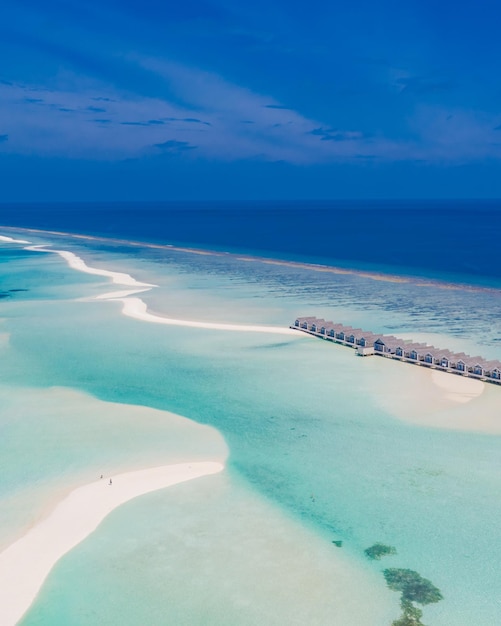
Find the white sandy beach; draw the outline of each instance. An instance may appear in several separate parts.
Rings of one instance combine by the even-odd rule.
[[[107,477],[73,490],[48,516],[0,554],[0,625],[12,626],[18,622],[33,602],[50,571],[61,557],[91,534],[108,514],[122,504],[141,495],[200,477],[221,472],[225,466],[219,462],[195,462],[169,465],[138,471],[124,473],[113,477],[111,486]]]

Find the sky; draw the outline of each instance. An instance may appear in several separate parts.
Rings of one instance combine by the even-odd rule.
[[[0,15],[0,201],[117,201],[373,198],[501,198],[501,4],[496,0],[463,1],[393,0],[312,1],[256,0],[249,2],[222,0],[22,0],[1,0]]]

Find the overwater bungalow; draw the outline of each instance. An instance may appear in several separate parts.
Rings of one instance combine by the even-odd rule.
[[[470,371],[474,374],[478,376],[484,376],[485,372],[484,368],[481,364],[477,363],[472,367]]]
[[[327,333],[329,337],[333,339],[337,339],[337,333],[343,329],[344,328],[342,324],[334,324],[330,322],[327,327]]]
[[[392,335],[377,334],[357,328],[312,317],[301,317],[296,319],[291,328],[305,332],[349,347],[356,348],[356,354],[362,356],[377,355],[417,364],[432,368],[437,368],[443,371],[470,376],[489,382],[501,384],[501,361],[488,361],[479,356],[472,357],[463,353],[454,353],[447,349],[438,349],[425,343],[420,343],[407,340],[403,340]]]
[[[363,335],[364,330],[357,328],[353,328],[355,329],[351,329],[350,333],[346,336],[346,341],[350,343],[350,344],[357,345],[358,343],[359,338]]]
[[[415,362],[420,362],[425,360],[425,355],[430,351],[430,347],[425,344],[421,343],[410,342],[406,342],[403,346],[396,346],[403,348],[403,358]],[[396,347],[395,352],[396,354]]]
[[[491,378],[497,380],[501,380],[501,368],[497,368],[492,369],[488,374]]]
[[[389,351],[386,347],[384,340],[382,338],[378,338],[374,343],[374,350],[378,352],[384,353],[385,351]]]
[[[362,347],[373,347],[375,342],[375,336],[371,334],[366,334],[360,337],[357,341],[357,345],[361,346]]]

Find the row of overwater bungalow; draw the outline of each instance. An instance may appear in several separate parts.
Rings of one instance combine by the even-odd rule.
[[[488,382],[501,383],[501,361],[487,360],[480,356],[472,357],[463,353],[454,353],[446,349],[439,349],[427,344],[404,340],[391,335],[380,335],[357,328],[312,317],[299,317],[291,328],[305,332],[321,338],[356,349],[358,355],[363,356],[377,355],[417,364],[444,371],[477,378]]]

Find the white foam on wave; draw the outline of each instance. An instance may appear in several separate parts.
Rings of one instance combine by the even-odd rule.
[[[283,327],[236,324],[175,319],[156,315],[148,312],[146,303],[139,298],[114,298],[115,301],[120,300],[123,304],[122,313],[129,317],[152,323],[170,325],[218,330],[224,330],[246,332],[254,332],[282,334],[298,336],[300,334],[289,328]]]
[[[7,236],[1,236],[0,234],[0,242],[11,243],[26,244],[30,244],[31,242],[25,240],[17,239],[12,238]]]
[[[119,506],[136,497],[183,482],[223,471],[224,465],[219,462],[208,461],[167,465],[149,469],[124,473],[113,477],[111,485],[106,479],[94,481],[71,492],[48,516],[0,554],[0,625],[5,626],[15,626],[34,601],[45,579],[59,559],[93,532],[107,515]]]

